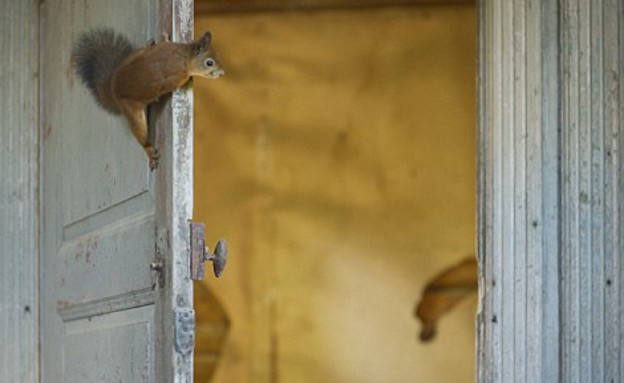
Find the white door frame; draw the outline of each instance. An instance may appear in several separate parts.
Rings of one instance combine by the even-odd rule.
[[[174,91],[167,103],[159,102],[156,120],[157,146],[163,155],[159,165],[164,171],[156,180],[156,206],[166,207],[156,212],[157,235],[164,268],[165,288],[157,289],[158,296],[156,308],[156,316],[163,327],[156,333],[162,338],[155,341],[164,346],[163,360],[156,363],[156,375],[161,382],[189,383],[193,382],[193,353],[195,326],[195,320],[193,306],[193,281],[190,277],[190,223],[193,213],[193,97],[192,86]],[[172,41],[180,42],[194,40],[194,17],[193,0],[159,0],[159,17],[157,30],[169,33]],[[191,347],[190,352],[179,349],[178,345],[184,335],[180,333],[181,327],[189,327],[192,331]],[[177,316],[180,311],[192,316],[191,322],[174,326],[163,326],[167,324],[177,323]]]

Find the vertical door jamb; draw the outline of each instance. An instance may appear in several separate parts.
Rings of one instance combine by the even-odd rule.
[[[158,209],[156,213],[156,237],[160,239],[157,251],[163,253],[165,288],[157,290],[160,295],[157,301],[156,314],[158,330],[156,347],[164,347],[163,360],[156,360],[156,381],[182,383],[189,383],[193,381],[193,354],[195,323],[193,307],[193,286],[190,277],[189,257],[190,252],[189,243],[190,239],[189,222],[192,216],[193,206],[193,100],[192,87],[188,87],[174,91],[173,95],[155,106],[157,143],[161,156],[156,183],[156,205]],[[175,42],[189,41],[193,39],[193,0],[158,0],[157,32],[165,33]]]
[[[479,0],[478,5],[479,60],[478,81],[479,98],[478,121],[478,207],[479,310],[477,320],[477,380],[482,383],[519,381],[540,382],[559,382],[559,290],[560,216],[560,156],[561,150],[559,78],[559,2],[555,0]]]

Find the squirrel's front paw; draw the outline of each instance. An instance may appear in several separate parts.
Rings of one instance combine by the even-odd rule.
[[[154,147],[150,145],[145,147],[145,150],[148,157],[150,169],[152,171],[156,168],[157,168],[160,155],[158,151]]]

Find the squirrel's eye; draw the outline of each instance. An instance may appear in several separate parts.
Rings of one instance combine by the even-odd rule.
[[[212,59],[210,58],[206,60],[206,66],[211,67],[215,65],[215,61]]]

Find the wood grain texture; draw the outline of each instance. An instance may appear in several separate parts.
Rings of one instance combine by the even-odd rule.
[[[622,45],[624,9],[621,1],[613,0],[591,1],[567,0],[562,3],[562,50],[561,54],[563,75],[562,102],[562,174],[563,190],[561,274],[562,362],[562,380],[569,382],[618,382],[622,380],[622,356],[621,347],[622,325],[622,269],[621,265],[622,243],[622,198],[623,194],[621,149],[624,143],[621,131],[623,106],[621,74],[624,68]]]
[[[46,382],[93,381],[171,381],[158,378],[155,374],[157,348],[155,338],[157,320],[154,315],[155,276],[150,267],[155,251],[154,212],[161,209],[155,206],[154,187],[155,174],[150,172],[142,149],[132,138],[123,119],[108,114],[96,104],[86,88],[76,81],[69,56],[78,33],[90,28],[91,24],[106,25],[124,34],[136,45],[142,44],[153,34],[154,14],[149,1],[68,1],[41,4],[41,91],[42,161],[41,354],[42,380]]]
[[[174,314],[177,308],[192,309],[192,285],[189,279],[188,224],[192,211],[192,95],[189,89],[180,90],[150,109],[157,146],[163,157],[157,171],[150,172],[141,149],[132,138],[122,119],[107,114],[89,97],[86,89],[76,82],[68,55],[78,32],[94,25],[106,25],[126,35],[137,47],[152,38],[159,40],[164,31],[175,41],[192,40],[192,1],[69,1],[42,4],[42,54],[44,58],[42,87],[43,163],[44,208],[42,269],[44,274],[42,364],[43,378],[47,382],[73,381],[174,382],[192,382],[192,353],[187,353],[175,340]],[[163,278],[150,266],[157,261],[162,262]]]
[[[38,238],[38,126],[37,78],[38,18],[37,1],[18,1],[2,0],[0,4],[2,11],[0,15],[0,48],[3,53],[0,86],[4,91],[0,93],[0,174],[2,178],[0,185],[0,382],[37,382],[39,373],[38,360]]]
[[[480,305],[478,317],[478,377],[480,382],[544,381],[555,382],[558,378],[558,309],[557,260],[558,248],[558,149],[557,1],[521,1],[482,1],[479,5],[480,62],[479,71],[479,168],[478,247],[480,266]]]
[[[252,12],[279,11],[314,10],[331,9],[346,9],[376,7],[417,6],[475,5],[475,0],[298,0],[294,1],[274,0],[238,0],[234,1],[226,0],[195,0],[195,10],[197,14],[206,14]]]
[[[479,380],[483,382],[531,381],[566,382],[618,382],[622,380],[622,268],[622,197],[623,193],[621,148],[624,143],[620,130],[623,110],[621,73],[624,68],[622,43],[624,7],[618,0],[537,2],[481,2],[480,127],[480,200],[479,215],[482,295],[479,319]]]
[[[193,353],[183,355],[173,347],[174,331],[174,313],[177,308],[188,309],[193,307],[193,282],[190,278],[190,221],[193,211],[193,94],[191,85],[173,92],[172,96],[161,100],[153,109],[156,129],[156,140],[161,156],[156,185],[156,203],[159,208],[156,214],[156,224],[159,229],[163,244],[161,261],[164,262],[165,288],[159,290],[160,298],[157,302],[157,318],[160,327],[157,332],[157,337],[161,340],[160,359],[156,366],[158,381],[178,383],[193,383]],[[174,42],[193,41],[193,26],[194,21],[192,0],[158,0],[158,16],[156,26],[159,35],[166,32]]]

